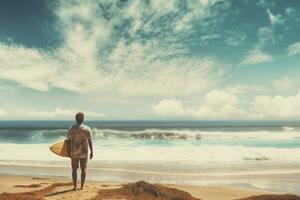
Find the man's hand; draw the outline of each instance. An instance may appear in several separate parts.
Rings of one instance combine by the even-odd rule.
[[[90,159],[93,159],[93,153],[90,153]]]

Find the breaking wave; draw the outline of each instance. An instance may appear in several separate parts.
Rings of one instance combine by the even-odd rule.
[[[291,127],[283,127],[284,131],[267,131],[263,130],[253,131],[241,131],[243,132],[235,131],[231,132],[223,131],[206,131],[194,129],[147,129],[138,131],[134,130],[125,130],[103,129],[92,129],[94,140],[113,139],[126,139],[149,140],[214,140],[218,139],[225,140],[253,140],[257,139],[268,140],[283,140],[300,139],[300,132],[295,130]],[[7,141],[30,141],[43,142],[52,141],[64,138],[67,133],[67,129],[46,130],[24,130],[4,129],[0,129],[0,140]]]

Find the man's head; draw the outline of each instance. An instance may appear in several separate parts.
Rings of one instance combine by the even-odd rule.
[[[82,123],[84,119],[84,114],[82,112],[78,112],[75,116],[76,122],[78,123]]]

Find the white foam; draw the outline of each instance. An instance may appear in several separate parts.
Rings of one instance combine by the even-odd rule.
[[[189,139],[208,139],[213,140],[213,139],[236,140],[240,140],[244,139],[249,140],[259,139],[266,140],[281,140],[300,139],[300,132],[296,131],[291,131],[295,129],[289,127],[282,128],[289,131],[262,131],[264,130],[256,131],[245,131],[235,132],[213,131],[205,131],[193,129],[189,130],[189,129],[184,130],[172,129],[165,130],[163,129],[148,129],[140,131],[126,131],[122,130],[100,129],[93,129],[94,134],[96,138],[107,138],[111,137],[126,138],[138,138],[143,135],[150,136],[146,138],[153,139],[184,139],[182,138]]]
[[[282,130],[290,131],[294,131],[295,129],[296,128],[285,126],[281,127],[284,129]]]
[[[261,162],[259,163],[268,162],[281,164],[282,163],[288,163],[300,164],[300,148],[284,148],[262,147],[258,148],[254,147],[232,146],[218,145],[219,146],[203,145],[198,146],[194,145],[186,146],[187,145],[166,146],[138,146],[123,144],[117,145],[117,144],[110,147],[96,146],[94,152],[96,161],[108,161],[112,162],[116,161],[137,162],[170,162],[193,163],[201,165],[207,163],[214,163],[218,164],[227,163],[238,163]],[[66,158],[59,157],[50,152],[48,148],[49,144],[0,144],[0,160],[11,161],[17,160],[22,161],[26,161],[30,160],[43,162],[46,161],[64,161]]]

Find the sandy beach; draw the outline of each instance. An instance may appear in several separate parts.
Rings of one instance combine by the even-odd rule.
[[[155,194],[152,199],[177,199],[174,197],[163,197],[164,194],[171,195],[183,195],[180,199],[194,199],[217,200],[224,200],[241,199],[257,195],[266,195],[268,192],[256,190],[240,188],[238,187],[216,186],[201,186],[161,184],[151,184],[144,182],[130,183],[106,182],[88,181],[85,186],[84,190],[80,190],[72,191],[72,184],[69,179],[53,178],[44,178],[23,176],[1,175],[0,178],[0,200],[21,199],[33,199],[37,200],[41,199],[50,200],[56,200],[60,199],[71,200],[105,199],[109,200],[134,199],[151,199],[151,195]],[[299,197],[293,196],[284,196],[282,199],[300,199]],[[281,199],[279,196],[275,199]],[[262,198],[265,199],[272,199],[270,198]]]

